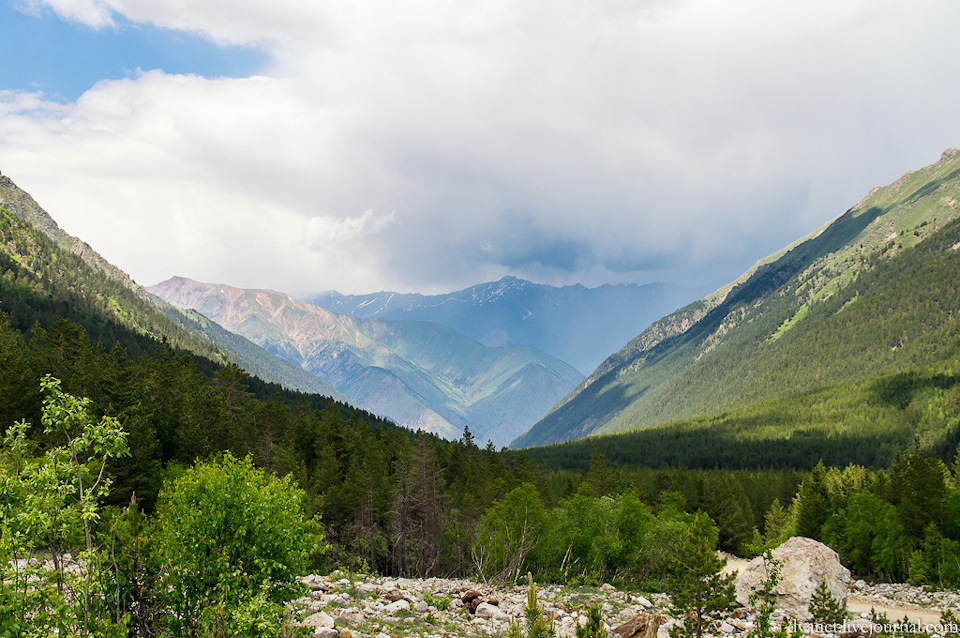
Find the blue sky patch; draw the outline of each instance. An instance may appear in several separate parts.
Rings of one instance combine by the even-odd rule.
[[[222,47],[199,35],[130,23],[115,15],[117,26],[96,30],[84,25],[67,22],[50,12],[37,16],[20,12],[9,0],[0,4],[0,90],[42,91],[48,98],[64,101],[73,101],[100,80],[130,77],[139,69],[145,71],[159,69],[171,74],[186,73],[210,77],[245,77],[255,74],[269,62],[268,56],[260,49],[234,46]]]

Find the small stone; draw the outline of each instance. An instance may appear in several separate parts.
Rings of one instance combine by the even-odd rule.
[[[429,609],[429,605],[423,601],[419,601],[415,604],[414,609],[419,613],[426,613]]]
[[[608,591],[606,592],[615,591],[615,587],[607,583],[605,583],[599,588],[603,591]]]
[[[397,613],[401,611],[410,611],[411,607],[410,602],[404,599],[400,599],[387,605],[384,609],[387,613],[392,614]]]
[[[670,638],[670,633],[673,628],[677,626],[678,623],[674,619],[670,619],[665,623],[660,626],[657,631],[656,638]]]
[[[354,611],[345,611],[339,615],[337,619],[337,624],[341,625],[356,626],[362,623],[365,617],[360,612]]]
[[[730,634],[735,633],[736,630],[734,626],[729,623],[725,621],[719,625],[719,632],[726,634]]]
[[[321,611],[307,617],[301,624],[306,627],[327,628],[334,628],[334,620],[328,613]]]
[[[626,607],[620,611],[617,615],[618,620],[621,622],[625,621],[633,617],[639,613],[639,610],[635,607]]]
[[[641,596],[637,596],[633,598],[634,602],[635,602],[648,609],[652,608],[654,605],[650,600],[645,597]]]
[[[497,607],[485,602],[478,605],[475,613],[477,617],[498,620],[508,620],[512,618]]]
[[[314,632],[314,635],[323,638],[339,638],[339,633],[336,629],[332,628],[322,627],[317,627]]]
[[[560,621],[559,626],[557,629],[557,638],[575,638],[577,625],[575,620],[572,618],[567,618]]]

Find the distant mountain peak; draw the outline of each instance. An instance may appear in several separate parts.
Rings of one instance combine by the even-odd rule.
[[[694,295],[688,291],[664,284],[636,285],[606,285],[591,289],[579,284],[561,287],[531,282],[508,274],[495,281],[486,282],[446,294],[428,295],[383,292],[366,295],[345,295],[330,291],[307,300],[336,313],[358,317],[434,321],[449,326],[488,346],[529,345],[572,365],[583,373],[589,372],[611,352],[620,347],[655,319],[689,301]]]
[[[488,438],[503,446],[525,430],[583,378],[570,365],[529,347],[495,348],[485,346],[447,326],[423,321],[398,321],[342,315],[274,291],[201,283],[177,276],[148,289],[174,305],[197,312],[326,380],[355,404],[414,429],[427,429],[446,438],[458,438],[468,425],[482,441]],[[363,299],[359,305],[372,305],[371,299]]]

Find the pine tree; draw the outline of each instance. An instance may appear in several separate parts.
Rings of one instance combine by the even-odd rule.
[[[734,594],[733,575],[721,575],[723,564],[716,551],[717,534],[708,516],[702,513],[698,513],[682,539],[669,566],[668,585],[674,611],[685,620],[682,627],[678,625],[672,633],[673,638],[700,638],[711,630],[717,620],[734,605]]]
[[[846,611],[840,603],[835,599],[827,586],[825,581],[822,581],[816,589],[811,599],[808,610],[812,617],[812,622],[823,625],[838,625],[842,623],[845,617]]]
[[[536,588],[532,573],[528,573],[528,599],[524,611],[526,622],[526,633],[522,631],[518,623],[513,623],[509,634],[510,638],[553,638],[556,634],[552,619],[548,619],[543,608],[537,601]]]

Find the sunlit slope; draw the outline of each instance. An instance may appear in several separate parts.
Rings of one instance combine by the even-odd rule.
[[[221,364],[233,361],[258,378],[295,390],[342,398],[333,388],[318,378],[244,339],[229,334],[198,316],[190,316],[151,295],[122,271],[111,264],[83,241],[64,232],[47,212],[27,193],[6,176],[0,176],[0,265],[3,269],[4,284],[0,296],[0,309],[16,315],[14,324],[28,330],[39,320],[48,324],[60,315],[82,324],[90,334],[112,345],[111,339],[129,339],[124,331],[109,327],[113,323],[141,336],[164,341],[173,346]],[[129,348],[140,347],[125,342]]]
[[[887,187],[874,189],[863,201],[811,235],[761,261],[731,285],[660,320],[608,359],[515,445],[522,446],[568,440],[592,434],[639,428],[857,379],[887,374],[943,360],[957,350],[960,273],[956,247],[960,239],[954,221],[960,214],[960,153],[951,148],[933,165],[908,174]]]

